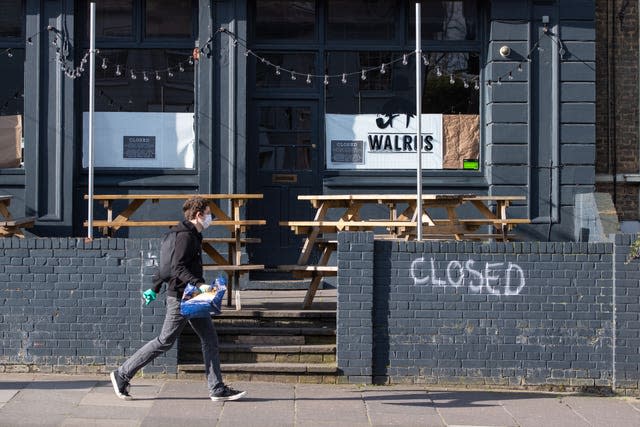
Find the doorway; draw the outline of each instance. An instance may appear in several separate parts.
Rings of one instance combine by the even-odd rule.
[[[321,194],[320,182],[318,134],[319,122],[317,101],[299,100],[270,100],[255,100],[250,107],[248,155],[249,177],[249,192],[265,194],[263,199],[249,205],[249,217],[266,219],[267,225],[250,229],[250,235],[261,239],[261,244],[252,245],[247,249],[252,263],[264,264],[267,270],[264,275],[257,273],[254,278],[282,278],[273,270],[278,264],[296,264],[302,243],[302,237],[296,235],[286,227],[279,226],[279,221],[313,219],[313,209],[307,201],[298,201],[297,196],[303,194]]]

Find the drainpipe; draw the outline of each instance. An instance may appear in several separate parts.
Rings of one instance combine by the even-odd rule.
[[[612,172],[613,186],[613,198],[614,206],[617,206],[617,158],[615,137],[616,133],[615,128],[616,124],[615,115],[615,45],[615,9],[614,0],[610,0],[607,4],[607,69],[608,73],[607,90],[608,107],[607,108],[608,150],[608,158],[610,170]]]

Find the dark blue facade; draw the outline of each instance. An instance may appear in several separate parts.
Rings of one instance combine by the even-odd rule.
[[[576,240],[576,195],[595,192],[595,21],[593,0],[521,1],[496,0],[479,3],[477,22],[479,65],[480,168],[476,171],[424,171],[424,192],[527,196],[527,201],[511,208],[514,216],[531,218],[532,225],[520,228],[527,239],[561,241]],[[334,43],[325,41],[323,19],[328,14],[326,1],[315,1],[317,33],[311,42],[286,41],[270,42],[254,38],[256,19],[252,14],[255,2],[201,0],[193,7],[197,10],[195,44],[200,46],[222,26],[235,34],[242,43],[234,45],[228,36],[216,35],[210,56],[205,55],[197,64],[194,86],[197,152],[194,170],[95,170],[95,193],[226,193],[265,192],[265,207],[257,207],[253,216],[264,216],[271,225],[283,219],[302,219],[292,206],[290,218],[281,218],[267,207],[281,205],[255,172],[259,146],[255,145],[258,129],[252,115],[263,105],[308,105],[312,115],[311,136],[320,148],[308,183],[295,190],[299,193],[415,192],[415,171],[327,171],[324,155],[324,112],[327,102],[325,89],[320,82],[303,89],[263,90],[256,86],[256,59],[244,55],[243,46],[267,52],[309,53],[315,55],[315,70],[327,68],[326,50],[363,50],[367,44],[357,40]],[[81,226],[86,217],[87,170],[82,167],[82,81],[68,79],[53,60],[57,54],[47,31],[25,46],[24,84],[24,168],[0,169],[0,192],[14,194],[12,209],[15,215],[35,215],[38,219],[34,234],[40,236],[83,236],[87,231]],[[38,33],[49,25],[65,30],[72,41],[76,65],[82,57],[84,19],[83,2],[25,0],[25,35]],[[158,230],[133,229],[121,231],[123,237],[157,236]],[[399,23],[404,28],[414,2],[398,3],[406,13]],[[156,207],[142,208],[139,215],[149,218],[159,215]],[[178,212],[179,205],[165,204],[162,210]],[[397,49],[411,49],[409,38],[405,39]],[[504,45],[511,50],[505,57],[499,53]],[[468,49],[469,44],[460,43],[461,49]]]

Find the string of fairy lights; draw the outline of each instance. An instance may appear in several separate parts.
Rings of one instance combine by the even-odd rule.
[[[280,78],[287,77],[293,81],[300,79],[310,84],[320,80],[325,86],[334,83],[346,84],[354,79],[365,81],[373,73],[385,74],[392,71],[397,64],[408,66],[410,60],[417,55],[415,51],[401,53],[386,62],[381,62],[376,65],[333,74],[327,73],[320,74],[304,72],[288,68],[274,62],[250,49],[247,41],[225,28],[219,28],[204,44],[193,49],[192,53],[163,68],[150,68],[121,64],[96,50],[96,64],[102,71],[103,75],[112,70],[114,77],[135,80],[139,78],[144,82],[159,81],[172,78],[177,73],[183,73],[194,66],[202,57],[211,58],[217,36],[223,34],[230,38],[232,47],[240,49],[245,56],[255,58],[256,62],[271,69],[274,74]],[[34,39],[44,33],[52,34],[51,45],[55,46],[56,60],[65,76],[71,79],[81,78],[86,70],[90,52],[86,50],[75,66],[72,42],[66,33],[50,25],[44,29],[25,38],[27,45],[33,45]],[[460,83],[466,90],[472,86],[477,91],[480,87],[480,76],[458,71],[449,71],[424,52],[420,58],[427,70],[426,75],[432,74],[439,78],[448,76],[450,85]],[[495,84],[500,85],[505,81],[514,80],[516,73],[523,72],[525,65],[531,61],[531,55],[537,49],[541,50],[539,38],[521,61],[509,61],[513,67],[495,79],[486,79],[485,84],[489,89]],[[543,35],[549,37],[557,46],[561,62],[567,51],[566,45],[558,35],[552,34],[546,26],[543,30]],[[15,48],[6,48],[0,52],[0,57],[5,56],[12,59]],[[99,91],[99,95],[106,97],[110,104],[122,109],[116,102],[103,91]],[[0,109],[5,109],[10,101],[17,98],[14,94]],[[579,61],[589,65],[586,61],[576,57]]]

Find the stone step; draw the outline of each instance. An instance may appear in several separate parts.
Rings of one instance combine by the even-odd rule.
[[[264,315],[264,312],[254,312],[241,310],[235,313],[223,314],[214,318],[216,327],[231,326],[262,327],[330,327],[335,328],[336,322],[336,317],[335,312],[315,312],[306,314],[294,311],[286,312],[274,312]]]
[[[243,363],[266,362],[289,363],[335,363],[336,359],[336,348],[335,344],[322,345],[262,345],[240,344],[221,344],[219,348],[220,350],[220,358],[222,363]],[[202,363],[202,356],[200,344],[195,342],[191,342],[181,347],[181,360],[185,363]]]
[[[312,335],[317,336],[335,336],[335,328],[315,327],[248,327],[226,326],[215,327],[218,335],[250,335],[254,336],[258,335],[267,336],[308,336]]]
[[[263,362],[259,363],[224,363],[220,365],[223,373],[225,382],[244,381],[298,382],[311,383],[337,383],[338,371],[336,363],[320,364],[296,363],[280,363]],[[204,366],[201,364],[180,364],[178,367],[178,378],[201,378],[204,373]]]

